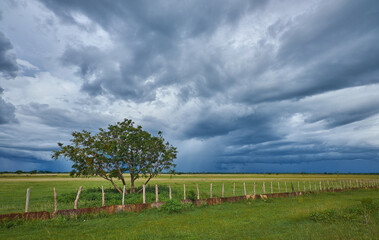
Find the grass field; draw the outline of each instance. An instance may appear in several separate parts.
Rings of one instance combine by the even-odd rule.
[[[299,197],[249,201],[243,201],[236,203],[227,203],[215,206],[194,207],[190,205],[179,213],[170,213],[162,210],[152,209],[137,213],[120,213],[112,215],[102,215],[82,216],[75,218],[59,218],[46,221],[21,221],[3,222],[0,227],[0,239],[194,239],[359,239],[378,239],[379,207],[379,189],[362,189],[357,191],[311,194]],[[56,187],[58,195],[58,209],[67,209],[72,208],[77,189],[83,185],[83,196],[79,202],[79,207],[101,206],[101,186],[106,187],[106,205],[121,203],[121,196],[112,190],[110,184],[99,178],[71,178],[63,174],[23,176],[3,173],[0,177],[0,213],[20,212],[24,211],[26,187],[31,189],[29,211],[53,211],[53,193],[52,188]],[[266,174],[197,174],[193,175],[179,175],[173,176],[163,175],[151,182],[147,192],[147,202],[155,201],[154,185],[159,184],[160,200],[164,201],[168,199],[168,184],[172,185],[174,199],[183,199],[183,184],[186,184],[187,194],[196,190],[196,182],[199,186],[202,198],[209,198],[209,184],[213,183],[213,196],[221,196],[221,184],[224,183],[226,196],[231,196],[234,182],[236,186],[236,195],[243,195],[243,182],[245,182],[248,194],[253,191],[253,183],[256,182],[256,192],[261,194],[263,180],[266,184],[266,192],[270,192],[270,182],[273,182],[274,192],[278,191],[277,181],[283,193],[285,181],[290,192],[290,182],[293,181],[296,189],[298,180],[302,191],[304,181],[308,190],[310,181],[314,189],[314,183],[323,180],[337,180],[338,184],[340,179],[379,179],[374,175],[350,175]],[[127,201],[142,201],[142,197],[127,195]],[[143,184],[141,179],[137,184]]]
[[[109,182],[99,177],[83,178],[72,178],[67,174],[36,174],[32,175],[22,174],[0,174],[0,214],[18,212],[23,212],[25,208],[26,189],[30,187],[30,198],[29,211],[47,211],[51,212],[54,210],[53,187],[56,187],[58,198],[58,210],[63,209],[72,209],[78,187],[83,186],[83,191],[79,201],[79,208],[84,207],[93,207],[101,205],[101,186],[104,186],[106,193],[106,205],[121,204],[122,198],[120,194],[116,193]],[[189,194],[197,193],[196,184],[198,184],[200,192],[200,199],[209,198],[210,186],[212,182],[212,197],[221,196],[222,183],[225,190],[224,196],[232,196],[234,183],[236,188],[235,192],[236,196],[244,194],[243,185],[245,181],[247,194],[252,194],[254,181],[256,184],[256,194],[263,194],[263,182],[265,182],[265,187],[266,193],[271,193],[270,184],[273,183],[273,192],[284,192],[287,184],[287,191],[291,191],[291,182],[294,182],[295,192],[300,184],[300,190],[304,191],[304,183],[306,189],[319,187],[319,181],[330,180],[330,185],[332,180],[339,185],[341,180],[352,179],[353,185],[355,179],[379,179],[378,175],[339,175],[317,174],[184,174],[175,176],[166,175],[162,175],[151,180],[147,188],[147,202],[155,202],[155,192],[154,185],[158,183],[159,189],[159,197],[160,201],[167,201],[169,197],[168,185],[171,184],[173,197],[175,199],[183,199],[183,184],[186,184],[186,194],[188,199]],[[126,195],[126,203],[142,203],[142,195]],[[140,178],[136,183],[137,187],[142,185],[145,180]],[[121,182],[117,182],[121,187]],[[130,184],[125,187],[129,188]]]

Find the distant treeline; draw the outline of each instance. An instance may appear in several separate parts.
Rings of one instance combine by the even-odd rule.
[[[301,173],[295,172],[283,172],[279,173],[271,172],[176,172],[175,175],[190,174],[242,174],[265,174],[269,175],[290,174],[297,174],[301,175],[308,174],[315,174],[336,175],[378,175],[379,173],[349,173],[351,172],[345,173],[338,172],[330,173],[332,172],[315,173],[317,172],[313,173],[299,172]],[[0,171],[0,174],[12,173],[19,174],[42,174],[61,173],[66,173],[68,174],[69,172],[52,171],[44,170],[38,170],[26,171],[18,170],[13,172],[11,171]]]
[[[324,173],[316,172],[312,173],[300,172],[282,172],[278,173],[274,172],[176,172],[175,174],[179,175],[184,174],[265,174],[269,175],[274,174],[274,175],[285,174],[317,174],[336,175],[378,175],[379,173],[353,173],[347,172],[349,173],[333,172],[335,173],[327,172],[322,172]]]
[[[13,172],[11,171],[1,171],[0,174],[12,173],[21,174],[38,174],[36,173],[41,174],[59,173],[69,173],[67,172],[61,172],[53,171],[55,172],[51,171],[43,170],[38,170],[26,171],[18,170]]]

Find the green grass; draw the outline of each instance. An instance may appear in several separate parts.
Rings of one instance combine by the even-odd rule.
[[[0,227],[0,239],[123,239],[377,239],[379,235],[378,223],[379,217],[378,209],[379,199],[379,192],[375,189],[366,190],[312,194],[299,197],[249,201],[243,201],[236,203],[226,203],[221,205],[197,207],[187,207],[178,213],[169,213],[168,211],[153,209],[137,213],[122,213],[111,215],[99,214],[101,215],[80,216],[76,218],[61,218],[45,221],[28,221],[4,222]]]
[[[47,211],[51,212],[54,210],[53,187],[56,187],[58,198],[58,209],[72,209],[78,188],[83,185],[83,189],[78,206],[79,208],[101,206],[101,185],[105,188],[106,205],[121,204],[122,199],[121,195],[115,192],[109,182],[98,177],[84,178],[72,178],[65,174],[0,174],[0,214],[18,212],[23,212],[25,208],[26,189],[30,187],[30,198],[29,211]],[[273,192],[279,192],[278,183],[279,181],[281,193],[285,191],[285,183],[287,183],[287,191],[291,191],[291,181],[294,182],[295,191],[297,191],[299,181],[300,185],[300,191],[304,190],[303,182],[308,191],[310,182],[314,191],[314,185],[316,180],[316,187],[319,188],[319,181],[329,180],[333,180],[338,182],[342,179],[353,179],[353,185],[355,179],[377,179],[378,175],[338,175],[316,174],[183,174],[174,176],[166,175],[160,175],[159,177],[152,179],[147,187],[147,202],[155,202],[155,190],[154,185],[158,183],[159,189],[159,201],[165,201],[169,200],[169,196],[168,185],[171,183],[173,198],[178,200],[183,199],[183,184],[186,184],[186,193],[188,199],[191,191],[197,195],[196,184],[198,184],[200,191],[200,198],[204,199],[209,198],[210,184],[212,183],[212,197],[221,197],[222,183],[225,190],[224,196],[233,196],[233,184],[236,185],[235,195],[243,195],[243,184],[245,181],[247,194],[252,194],[253,190],[253,183],[256,182],[256,193],[259,194],[263,193],[262,184],[265,181],[266,193],[271,193],[270,184],[273,181]],[[125,203],[142,203],[142,195],[133,195],[127,194]],[[139,188],[145,179],[139,179],[136,184]],[[121,187],[121,181],[116,182]],[[129,182],[126,187],[130,187]]]

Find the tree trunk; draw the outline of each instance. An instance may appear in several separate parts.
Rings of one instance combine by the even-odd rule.
[[[122,193],[121,189],[112,181],[114,180],[109,179],[109,180],[112,184],[117,190],[119,193]]]
[[[148,185],[146,184],[151,180],[152,176],[151,174],[148,179],[144,184],[144,185]],[[139,193],[143,190],[142,188],[138,191],[136,192]]]
[[[123,184],[124,187],[126,185],[125,180],[123,176],[123,172],[122,174],[120,167],[118,167],[119,176]]]
[[[133,175],[131,173],[131,183],[130,194],[134,193],[135,191],[134,184],[135,180]]]

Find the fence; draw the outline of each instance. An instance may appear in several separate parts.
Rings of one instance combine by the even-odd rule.
[[[198,184],[196,184],[196,199],[187,199],[186,184],[183,184],[183,198],[182,203],[192,202],[196,205],[207,204],[212,205],[224,202],[233,202],[245,199],[256,199],[274,197],[285,197],[301,195],[305,193],[322,192],[338,192],[346,190],[354,190],[364,188],[376,188],[379,184],[379,179],[341,179],[338,180],[296,181],[277,181],[277,189],[273,188],[276,184],[272,181],[269,182],[269,189],[266,190],[266,181],[261,182],[261,194],[257,193],[257,182],[251,182],[251,194],[247,194],[247,184],[243,181],[243,195],[236,196],[236,184],[233,183],[232,196],[225,197],[225,185],[221,182],[221,197],[214,197],[213,192],[213,183],[209,184],[209,198],[204,199],[200,199],[200,189]],[[57,192],[55,187],[53,188],[54,200],[54,211],[51,215],[48,211],[34,212],[29,212],[30,188],[27,188],[26,194],[25,213],[17,213],[0,215],[0,220],[7,219],[15,219],[19,218],[30,219],[49,219],[61,215],[76,215],[86,213],[95,213],[104,211],[110,213],[122,211],[138,211],[149,208],[155,207],[159,208],[164,202],[159,202],[159,187],[157,183],[155,186],[155,202],[151,203],[146,203],[146,186],[142,185],[142,204],[125,204],[126,186],[123,186],[121,201],[122,205],[117,205],[105,206],[105,194],[103,185],[102,187],[102,200],[101,207],[89,208],[84,208],[78,209],[78,204],[82,190],[82,186],[79,187],[74,204],[73,209],[63,210],[58,210]],[[171,184],[169,184],[169,199],[172,200],[172,191]],[[291,184],[287,188],[287,183]],[[283,193],[280,189],[284,189]]]

